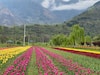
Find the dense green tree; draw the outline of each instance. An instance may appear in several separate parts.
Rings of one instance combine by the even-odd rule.
[[[85,45],[87,45],[91,46],[92,42],[92,40],[90,36],[88,35],[86,35],[85,38]]]
[[[66,35],[62,34],[56,35],[52,37],[51,42],[51,43],[55,45],[59,46],[63,45],[61,46],[72,45],[81,45],[81,43],[84,43],[84,28],[83,28],[78,25],[73,25],[75,26],[72,26],[71,30],[72,30],[68,37]]]
[[[71,44],[76,45],[78,45],[82,43],[83,41],[84,43],[84,28],[83,28],[78,25],[73,25],[72,28],[72,30],[69,36],[71,43]]]
[[[88,35],[86,36],[85,37],[85,44],[87,42],[91,43],[92,41],[91,37]]]
[[[62,34],[57,34],[59,35],[54,35],[50,41],[50,43],[57,46],[60,46],[63,45],[61,46],[66,45],[68,44],[68,40],[66,35]]]

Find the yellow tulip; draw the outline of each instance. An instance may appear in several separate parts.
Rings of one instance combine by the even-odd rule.
[[[21,47],[9,48],[4,50],[0,50],[0,60],[2,63],[0,64],[3,64],[7,62],[8,60],[21,53],[25,51],[29,48],[31,47],[29,46],[25,47]]]

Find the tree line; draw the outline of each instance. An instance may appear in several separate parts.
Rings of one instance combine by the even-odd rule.
[[[91,42],[96,41],[96,39],[100,40],[100,37],[95,37],[93,41],[93,38],[90,36],[85,34],[85,31],[83,27],[80,27],[77,23],[75,26],[74,24],[71,28],[71,33],[70,31],[69,35],[60,34],[56,35],[55,35],[51,38],[50,43],[51,45],[60,46],[73,46],[86,45],[90,45],[91,46],[92,44],[96,45],[93,43]]]
[[[87,43],[92,41],[96,41],[100,40],[100,36],[98,35],[94,37],[91,37],[91,35],[87,35],[87,33],[84,28],[79,26],[80,25],[74,25],[71,27],[67,27],[69,26],[59,24],[58,26],[58,24],[54,25],[45,25],[36,24],[32,25],[26,25],[26,35],[25,39],[26,43],[34,43],[32,44],[39,42],[48,43],[49,41],[51,45],[79,45],[85,43],[83,42],[87,42]],[[0,44],[3,44],[11,42],[13,44],[17,44],[22,45],[23,43],[23,39],[24,27],[23,25],[21,26],[11,26],[13,27],[0,26]]]

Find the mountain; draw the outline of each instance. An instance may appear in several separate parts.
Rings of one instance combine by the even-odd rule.
[[[60,23],[66,20],[68,20],[81,13],[86,9],[78,10],[73,9],[69,10],[70,9],[66,10],[59,10],[58,8],[61,6],[65,6],[67,4],[69,5],[74,3],[78,4],[76,3],[80,1],[78,0],[0,0],[0,8],[2,7],[4,8],[0,9],[0,24],[3,25],[7,25],[5,26],[11,25],[15,25],[30,24],[37,24],[35,23],[43,24],[47,24]]]
[[[100,12],[99,14],[100,10],[100,1],[96,3],[86,11],[79,15],[75,17],[71,20],[68,22],[66,21],[65,23],[67,26],[71,26],[75,24],[79,24],[80,26],[84,27],[88,35],[90,35],[94,36],[100,34]]]
[[[10,12],[8,8],[1,8],[0,11],[0,24],[6,25],[17,24],[21,24],[22,22],[23,21],[19,20],[11,11]]]
[[[5,4],[5,8],[6,6],[9,10],[10,11],[16,16],[17,16],[18,19],[23,21],[20,22],[25,23],[40,23],[44,22],[45,24],[46,20],[48,22],[49,20],[49,22],[54,20],[55,19],[56,19],[55,15],[54,15],[49,11],[41,6],[42,5],[37,4],[34,2],[30,0],[9,0],[9,2],[4,0],[2,3]],[[10,19],[7,20],[12,21],[9,17],[5,16]],[[10,22],[13,24],[15,23]],[[5,23],[9,24],[6,22],[5,22]]]

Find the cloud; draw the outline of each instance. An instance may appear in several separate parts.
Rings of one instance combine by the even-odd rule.
[[[45,0],[40,4],[45,8],[50,8],[48,7],[52,6],[52,4],[55,4],[55,0]]]
[[[46,8],[49,8],[50,2],[49,4],[49,0],[44,0],[41,5]]]
[[[79,0],[79,1],[75,3],[65,4],[61,4],[57,6],[56,5],[56,1],[54,0],[45,0],[42,2],[42,6],[46,8],[51,8],[51,10],[73,10],[71,9],[78,10],[82,10],[86,9],[91,6],[95,3],[99,1],[100,1],[100,0]],[[68,2],[72,0],[70,0],[61,0],[64,2]]]

